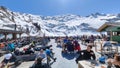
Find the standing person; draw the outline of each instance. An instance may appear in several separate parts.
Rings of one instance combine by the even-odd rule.
[[[66,39],[63,39],[62,49],[62,53],[65,52],[66,52],[66,44],[68,41],[68,37],[64,38]]]
[[[68,40],[68,42],[66,44],[68,52],[71,52],[69,53],[74,52],[74,46],[70,40]]]
[[[47,49],[45,50],[47,57],[53,59],[55,63],[56,60],[57,59],[53,57],[53,53],[51,49],[49,48],[51,47],[47,47]]]
[[[68,38],[67,36],[64,40],[63,38],[63,42],[65,45],[68,41]]]
[[[96,60],[96,57],[94,52],[93,51],[92,49],[91,51],[92,47],[91,45],[87,45],[87,49],[85,50],[80,51],[78,52],[79,56],[76,60],[76,63],[78,63],[78,61],[83,60],[93,60],[91,59]]]
[[[60,36],[57,40],[57,46],[61,46],[61,39]]]
[[[75,40],[74,42],[73,40],[74,50],[78,51],[82,50],[81,49],[80,45],[77,40]]]

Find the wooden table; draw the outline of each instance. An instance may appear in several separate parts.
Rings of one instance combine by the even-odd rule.
[[[110,41],[111,44],[118,44],[118,42],[114,41]]]
[[[82,60],[83,61],[79,61],[78,64],[78,68],[107,68],[107,65],[103,64],[93,65],[93,63],[92,65],[90,61]]]

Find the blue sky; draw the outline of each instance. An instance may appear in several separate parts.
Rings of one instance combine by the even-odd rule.
[[[95,12],[104,13],[108,13],[113,14],[120,13],[120,0],[0,0],[0,5],[3,6],[4,6],[12,11],[18,12],[27,13],[38,15],[49,16],[59,15],[68,14],[75,14],[83,16],[91,15],[89,14],[93,13],[97,13]]]

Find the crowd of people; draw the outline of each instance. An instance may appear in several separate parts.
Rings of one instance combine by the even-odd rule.
[[[4,67],[3,68],[6,66],[9,68],[9,66],[12,66],[7,63],[14,63],[11,65],[15,65],[14,66],[18,64],[19,64],[19,60],[21,62],[27,60],[27,61],[31,61],[32,59],[32,61],[36,59],[34,58],[38,58],[36,56],[36,52],[34,48],[38,45],[42,46],[46,46],[46,44],[51,40],[49,38],[45,38],[41,40],[42,39],[36,38],[32,38],[34,39],[28,38],[30,39],[26,38],[25,39],[17,40],[12,40],[8,42],[4,43],[6,42],[2,42],[2,45],[5,45],[0,48],[0,49],[8,52],[5,54],[4,53],[4,58],[0,65],[0,68]],[[20,46],[16,44],[22,42],[20,43],[28,41],[30,42],[26,44],[25,42],[24,46],[28,45],[27,46],[29,47],[21,47],[23,46],[19,47]],[[51,53],[51,49],[50,51],[48,46],[44,51],[46,51],[46,54],[49,54],[50,58],[53,58],[51,54],[48,53]],[[54,62],[56,59],[57,58],[54,58]],[[42,42],[42,45],[41,42],[41,41],[45,41],[43,42],[45,43]]]
[[[55,59],[54,54],[51,48],[52,47],[46,47],[46,49],[41,49],[39,53],[37,54],[34,64],[29,68],[50,68],[50,62],[52,58],[53,62],[56,62],[56,57]]]
[[[50,66],[50,62],[56,62],[57,57],[56,59],[54,56],[55,52],[54,54],[52,47],[53,45],[46,46],[46,42],[50,42],[50,38],[47,38],[47,40],[44,39],[43,42],[42,40],[43,46],[39,48],[41,49],[36,50],[35,48],[38,44],[38,42],[42,42],[38,39],[34,39],[34,41],[29,41],[30,43],[29,42],[29,47],[25,48],[24,47],[21,51],[20,49],[21,48],[14,45],[17,44],[18,44],[21,40],[18,40],[11,41],[4,45],[6,46],[9,51],[8,53],[4,55],[4,59],[1,63],[1,68],[2,68],[2,64],[3,66],[8,64],[8,62],[12,61],[16,62],[16,59],[18,63],[18,60],[14,57],[24,55],[30,55],[35,54],[35,57],[33,61],[35,61],[33,65],[29,67],[32,68],[49,68]],[[92,36],[94,35],[88,36],[85,35],[78,37],[79,36],[75,37],[56,37],[55,40],[57,44],[57,48],[58,46],[62,48],[62,51],[61,52],[65,54],[70,54],[74,53],[78,55],[78,56],[75,60],[76,63],[80,62],[78,61],[87,60],[93,60],[97,61],[98,58],[97,57],[95,53],[95,52],[91,49],[95,46],[88,43],[95,43],[93,42],[97,39],[101,39],[104,38],[106,40],[107,39],[105,35],[101,36]],[[114,58],[107,58],[106,60],[107,66],[108,64],[107,68],[112,68],[112,66],[117,67],[115,68],[120,68],[120,57],[119,53],[115,53]],[[81,45],[85,45],[86,47],[86,49],[85,50],[81,49]],[[3,47],[3,44],[0,45],[2,45],[1,48]],[[23,40],[22,41],[26,41],[28,40]]]
[[[116,66],[114,67],[116,68],[120,68],[120,62],[119,58],[120,60],[120,56],[118,53],[116,57],[115,55],[114,58],[110,57],[107,55],[106,54],[107,58],[105,57],[104,56],[104,60],[103,60],[103,56],[101,54],[101,57],[98,57],[97,57],[92,49],[92,47],[94,47],[94,41],[97,39],[102,39],[106,41],[109,41],[109,37],[108,39],[106,35],[98,36],[92,36],[94,35],[88,36],[84,35],[80,37],[71,37],[67,38],[69,37],[61,38],[60,37],[56,39],[56,41],[57,45],[61,45],[62,49],[62,52],[65,53],[65,52],[70,53],[77,53],[79,56],[75,59],[77,60],[75,60],[77,64],[78,62],[79,61],[86,60],[90,61],[88,60],[94,60],[95,64],[97,61],[98,60],[101,64],[105,64],[106,63],[107,66],[108,64],[107,68],[112,68],[112,65]],[[88,47],[84,50],[82,49],[81,48],[81,47],[79,43],[79,41],[81,41],[81,45],[84,45]],[[102,57],[102,59],[104,62],[101,62],[100,58],[101,59]],[[103,47],[107,44],[105,43],[104,43]],[[93,43],[93,44],[89,44],[92,43]]]
[[[58,46],[62,47],[62,51],[63,53],[66,52],[73,53],[75,50],[76,52],[81,50],[80,44],[79,44],[78,40],[71,38],[73,37],[69,38],[67,37],[65,38],[60,38],[56,39],[57,46]]]

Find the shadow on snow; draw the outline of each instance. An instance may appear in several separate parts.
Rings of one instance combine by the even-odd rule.
[[[72,59],[76,58],[76,54],[74,53],[63,53],[61,52],[62,57],[68,59],[68,60],[72,60]]]

